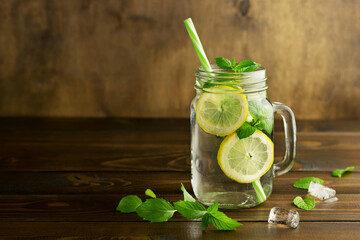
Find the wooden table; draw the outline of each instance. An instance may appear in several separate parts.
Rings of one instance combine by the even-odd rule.
[[[254,208],[242,210],[225,210],[226,214],[244,224],[235,231],[221,231],[211,228],[203,232],[199,221],[190,221],[177,214],[167,223],[151,223],[143,221],[135,214],[124,214],[114,211],[121,198],[128,194],[136,194],[144,199],[144,190],[150,188],[160,196],[173,202],[182,199],[179,183],[183,183],[190,191],[189,124],[187,119],[140,120],[136,119],[25,119],[3,118],[0,122],[0,239],[172,239],[292,239],[360,239],[360,122],[352,121],[298,121],[297,161],[292,171],[276,179],[272,196],[263,204]],[[318,203],[312,211],[299,210],[301,221],[297,230],[267,225],[267,220],[270,209],[275,206],[296,209],[292,204],[293,198],[299,195],[304,197],[307,191],[293,188],[292,185],[298,178],[316,176],[325,180],[324,184],[336,190],[339,201],[331,204]],[[280,124],[276,124],[275,144],[277,161],[285,151]],[[331,170],[354,165],[356,171],[340,179],[331,177]]]

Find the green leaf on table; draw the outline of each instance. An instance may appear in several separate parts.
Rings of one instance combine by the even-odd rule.
[[[208,213],[213,212],[219,211],[218,210],[218,203],[216,200],[216,202],[212,204],[212,205],[207,208],[207,212],[210,212]]]
[[[156,198],[156,196],[154,192],[150,189],[148,189],[145,191],[145,195],[150,196],[148,197]]]
[[[215,57],[215,61],[217,65],[218,66],[223,69],[226,70],[232,70],[232,65],[231,61],[225,58],[221,57],[217,57],[216,59]]]
[[[251,136],[256,130],[256,128],[252,126],[251,125],[249,122],[244,122],[241,126],[236,132],[238,137],[239,137],[239,139],[245,138]]]
[[[242,224],[226,216],[223,212],[217,211],[213,211],[208,213],[211,222],[215,227],[216,228],[220,230],[232,230],[242,225]]]
[[[315,206],[315,200],[313,198],[307,197],[304,199],[303,199],[299,196],[298,196],[294,198],[293,202],[295,206],[301,209],[306,210],[310,210],[314,208]]]
[[[127,195],[121,199],[116,209],[116,211],[119,211],[124,213],[128,213],[135,212],[138,207],[142,204],[142,201],[138,196],[134,195]]]
[[[148,199],[139,206],[136,210],[137,214],[145,220],[147,220],[151,222],[165,222],[169,220],[173,215],[176,210],[174,208],[171,204],[171,203],[163,199],[159,198],[155,198],[153,199]]]
[[[204,231],[209,225],[210,223],[210,216],[207,212],[203,217],[201,222],[201,226]]]
[[[250,115],[254,118],[250,124],[260,130],[264,130],[269,134],[271,134],[273,130],[273,110],[271,106],[272,105],[266,105],[258,101],[249,101],[248,103]]]
[[[184,201],[194,202],[196,201],[187,191],[182,183],[181,184],[181,189],[183,193],[184,199]]]
[[[334,177],[338,177],[341,178],[343,174],[347,173],[348,172],[352,172],[354,170],[354,166],[349,166],[351,167],[348,167],[344,169],[337,169],[332,172],[332,176]]]
[[[308,189],[311,182],[317,182],[315,183],[323,184],[324,181],[322,179],[314,177],[306,177],[302,178],[296,181],[293,186],[296,188],[307,189]]]
[[[206,213],[206,208],[202,205],[198,203],[194,202],[182,201],[174,202],[175,208],[180,214],[189,219],[198,219],[203,217]]]

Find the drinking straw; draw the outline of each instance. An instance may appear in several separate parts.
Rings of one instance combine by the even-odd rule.
[[[253,182],[252,183],[253,187],[254,187],[257,198],[259,203],[261,203],[265,201],[266,200],[266,196],[263,189],[261,184],[260,179],[258,179]]]
[[[204,70],[208,72],[212,72],[212,69],[204,50],[199,37],[197,33],[194,25],[191,18],[187,18],[184,22],[186,28],[188,32],[195,49],[196,52],[199,58],[201,64]],[[262,187],[260,180],[259,179],[253,182],[252,183],[252,184],[256,193],[257,198],[259,203],[261,203],[265,201],[266,200],[266,196]]]
[[[206,56],[205,52],[201,43],[200,38],[199,38],[194,25],[191,18],[189,18],[184,21],[185,25],[195,49],[196,52],[199,58],[200,62],[202,66],[205,71],[210,72],[212,71],[212,69],[207,57]]]

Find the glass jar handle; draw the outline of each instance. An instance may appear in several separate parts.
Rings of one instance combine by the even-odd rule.
[[[277,113],[281,115],[283,120],[284,125],[285,139],[285,146],[286,146],[284,159],[279,162],[274,164],[275,166],[275,175],[278,176],[282,175],[288,172],[293,166],[295,162],[296,148],[296,125],[294,113],[292,111],[289,107],[283,104],[278,102],[274,102],[273,105],[274,113]]]

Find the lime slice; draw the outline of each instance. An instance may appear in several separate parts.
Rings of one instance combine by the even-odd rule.
[[[239,139],[236,132],[226,137],[221,144],[218,153],[218,162],[225,175],[234,180],[241,183],[249,183],[258,179],[270,169],[274,159],[274,147],[273,143],[263,132],[256,130],[252,135],[246,138]]]
[[[230,90],[234,90],[233,88],[224,86],[210,88],[212,92],[207,92],[202,94],[199,99],[196,108],[196,117],[199,124],[202,129],[206,132],[214,135],[221,136],[226,136],[232,133],[238,129],[245,121],[248,115],[248,103],[245,96],[236,92],[223,93],[226,89]],[[216,93],[217,90],[220,93]]]

